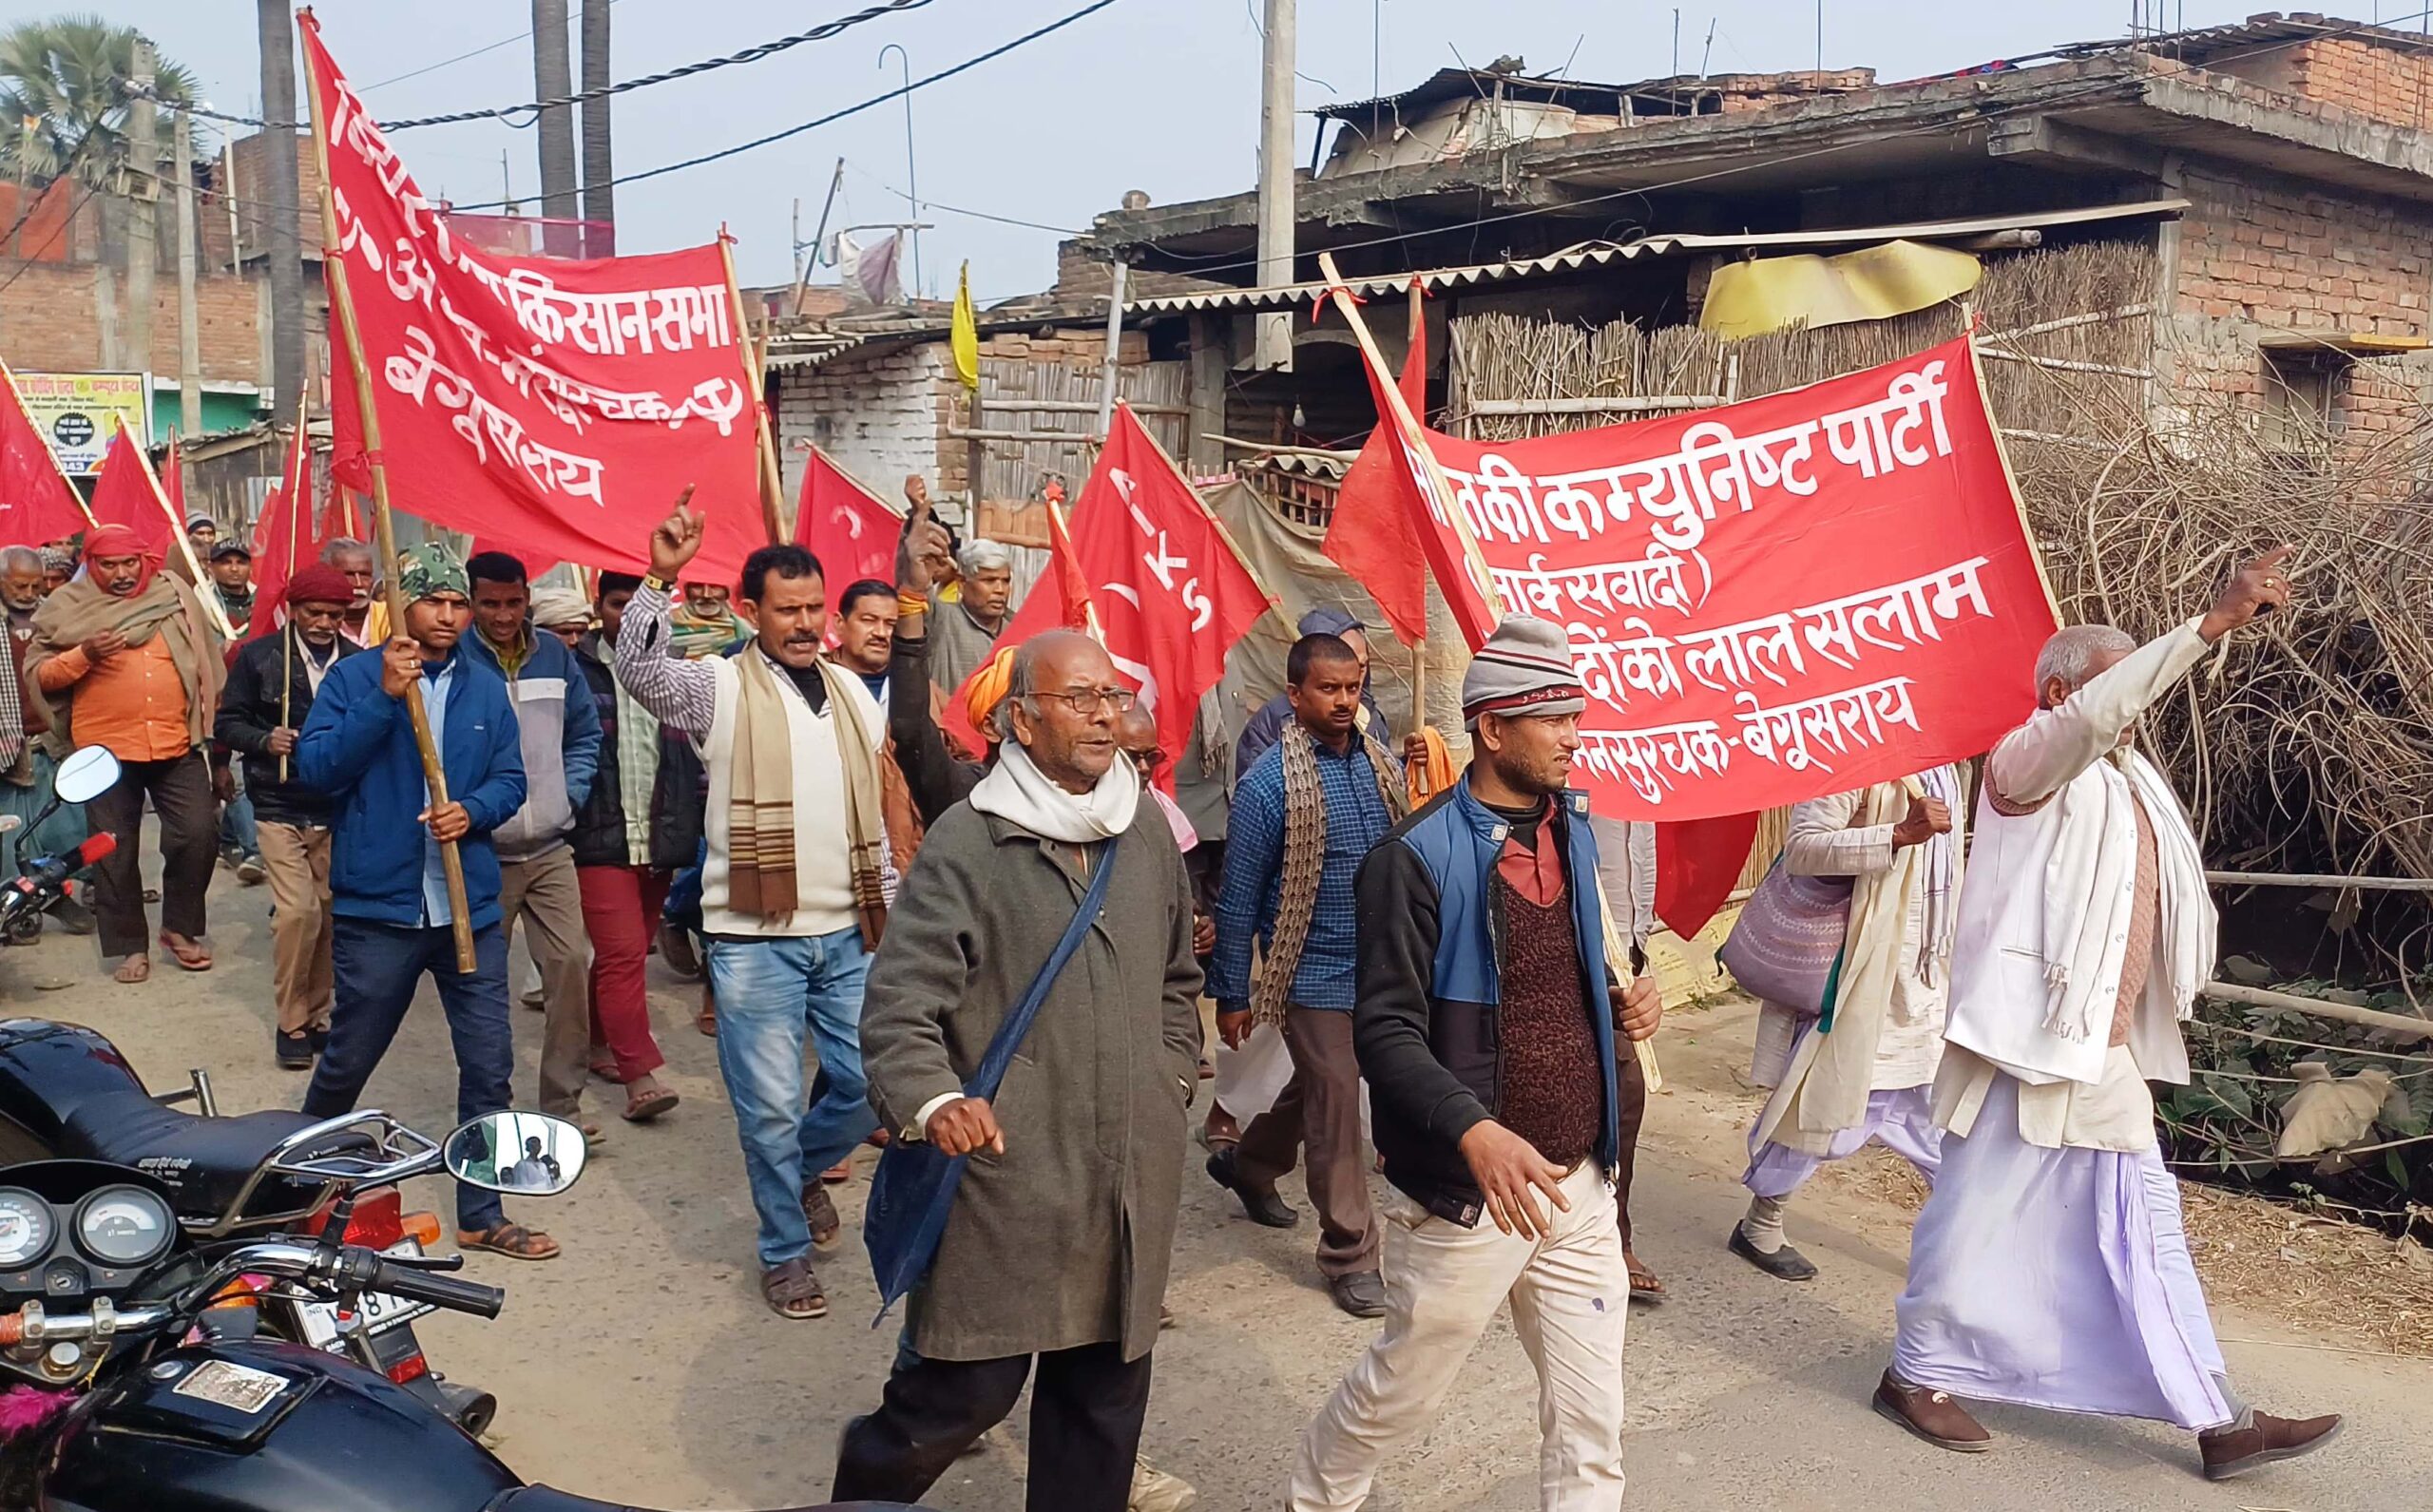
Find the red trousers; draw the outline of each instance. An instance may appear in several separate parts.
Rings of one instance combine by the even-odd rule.
[[[665,1062],[651,1029],[645,985],[645,962],[671,878],[666,871],[628,866],[584,866],[577,871],[583,915],[594,954],[589,979],[592,1038],[607,1046],[621,1076],[629,1081],[658,1069]]]

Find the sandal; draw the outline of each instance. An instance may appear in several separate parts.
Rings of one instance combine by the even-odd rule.
[[[1646,1269],[1633,1253],[1626,1246],[1624,1257],[1628,1275],[1630,1300],[1650,1303],[1662,1302],[1668,1295],[1664,1283],[1650,1270]]]
[[[626,1084],[627,1079],[621,1073],[613,1058],[603,1055],[592,1059],[586,1063],[589,1075],[611,1084]]]
[[[554,1259],[561,1254],[561,1246],[546,1234],[514,1222],[503,1222],[488,1231],[457,1230],[457,1242],[460,1249],[489,1252],[523,1260],[539,1261]]]
[[[680,1097],[674,1090],[661,1087],[639,1097],[630,1098],[621,1116],[626,1121],[636,1123],[646,1122],[671,1110],[679,1104]]]
[[[170,954],[176,965],[183,969],[194,972],[207,971],[212,967],[213,958],[209,950],[192,940],[181,941],[181,937],[163,929],[159,936],[160,943]]]
[[[125,957],[113,974],[113,980],[121,984],[135,984],[147,981],[150,974],[150,964],[147,956],[142,953],[134,953]]]
[[[823,1253],[831,1252],[838,1243],[841,1235],[841,1217],[823,1184],[815,1181],[802,1193],[801,1204],[814,1248]]]
[[[761,1281],[764,1299],[776,1313],[790,1320],[808,1320],[826,1316],[828,1307],[824,1292],[806,1258],[798,1257],[763,1271]]]
[[[717,1031],[715,994],[705,986],[702,1004],[695,1018],[695,1026],[701,1035],[715,1038]]]

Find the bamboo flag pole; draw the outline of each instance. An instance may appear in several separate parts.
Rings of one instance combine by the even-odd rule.
[[[298,394],[297,432],[291,450],[291,461],[303,461],[301,467],[295,467],[286,480],[286,496],[288,508],[287,539],[284,545],[285,569],[281,584],[293,584],[296,568],[296,536],[301,509],[309,499],[299,502],[299,492],[309,481],[310,469],[305,447],[306,405],[304,395]],[[292,683],[295,633],[292,622],[279,626],[282,639],[282,678],[280,693],[280,727],[292,728]],[[289,756],[282,754],[278,758],[280,782],[289,781]],[[278,606],[256,605],[256,614],[277,614]]]
[[[1398,426],[1402,434],[1412,439],[1413,459],[1425,469],[1437,498],[1449,501],[1454,495],[1432,452],[1421,442],[1422,431],[1394,381],[1380,383],[1391,414],[1379,419]],[[1371,335],[1351,297],[1331,254],[1319,253],[1318,263],[1336,303],[1372,372],[1382,379],[1391,379]],[[1460,540],[1474,575],[1494,606],[1502,610],[1477,542],[1459,508],[1447,508],[1446,520]],[[1630,962],[1629,944],[1617,927],[1611,903],[1600,879],[1597,880],[1607,962]],[[1632,1045],[1650,1093],[1662,1089],[1661,1074],[1650,1041],[1638,1041]]]
[[[183,521],[171,504],[144,449],[137,444],[131,449],[141,465],[154,500],[170,523],[171,539],[188,565],[197,599],[224,639],[232,641],[237,638],[233,623],[227,618],[216,591],[208,591],[210,582],[195,553]],[[113,413],[113,421],[122,432],[126,430],[123,414]]]
[[[319,81],[312,64],[315,49],[306,48],[307,87],[324,239],[324,266],[356,393],[363,441],[371,472],[373,524],[393,637],[406,634],[406,606],[401,591],[388,483],[373,380],[362,344],[339,238],[329,171],[328,125],[319,100]],[[469,975],[477,966],[462,857],[456,841],[442,841],[438,847],[450,903],[457,970]],[[434,808],[449,801],[446,775],[417,679],[408,687],[405,700],[431,803]]]
[[[783,544],[781,474],[771,431],[764,382],[764,353],[756,353],[733,261],[731,239],[721,226],[718,242],[736,331],[756,423],[756,444],[761,508],[767,544]]]
[[[52,462],[54,471],[86,521],[88,529],[97,528],[99,524],[89,506],[60,465],[56,454],[46,443],[44,450],[46,457]],[[0,360],[0,380],[5,380],[11,398],[21,414],[26,414],[30,425],[30,416],[11,371],[4,360]]]
[[[1426,702],[1427,641],[1423,619],[1423,634],[1412,645],[1412,706],[1409,734],[1422,733],[1427,724]],[[1415,276],[1408,286],[1406,363],[1408,367],[1409,354],[1418,351],[1424,338],[1425,325],[1422,280]]]

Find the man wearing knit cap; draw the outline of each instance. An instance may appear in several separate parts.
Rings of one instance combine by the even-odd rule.
[[[293,754],[325,678],[342,652],[339,629],[353,594],[343,572],[317,563],[298,570],[286,587],[287,623],[246,643],[235,658],[219,705],[213,737],[242,759],[274,905],[272,923],[274,983],[278,1020],[274,1034],[274,1055],[281,1067],[306,1070],[328,1042],[333,1002],[330,801],[326,795],[299,781]]]
[[[1293,1512],[1349,1512],[1366,1503],[1384,1457],[1426,1429],[1485,1328],[1504,1301],[1541,1384],[1541,1506],[1569,1512],[1611,1512],[1621,1505],[1622,1348],[1629,1281],[1614,1215],[1613,1174],[1619,1158],[1616,1041],[1652,1036],[1662,1013],[1653,979],[1631,979],[1605,956],[1595,843],[1583,796],[1567,789],[1584,699],[1561,626],[1520,615],[1505,619],[1472,661],[1462,690],[1474,757],[1464,778],[1394,828],[1363,863],[1355,883],[1359,931],[1355,1049],[1371,1090],[1374,1135],[1391,1188],[1382,1268],[1388,1305],[1386,1327],[1305,1431],[1289,1476]]]
[[[458,1064],[457,1117],[466,1121],[510,1106],[513,1066],[498,857],[489,836],[522,809],[527,790],[515,712],[503,680],[459,646],[471,617],[470,587],[463,562],[446,545],[432,541],[401,552],[393,568],[404,606],[402,632],[376,652],[345,657],[325,676],[296,745],[292,766],[298,782],[326,794],[333,805],[331,879],[335,994],[330,1037],[303,1101],[303,1111],[324,1119],[351,1111],[397,1032],[426,972],[432,980]],[[533,1261],[555,1258],[560,1246],[546,1234],[508,1220],[496,1194],[460,1184],[457,1196],[457,1245]],[[458,970],[452,936],[453,904],[444,876],[442,845],[457,844],[477,964],[469,973]],[[406,699],[417,686],[445,778],[446,801],[435,801],[425,777]]]

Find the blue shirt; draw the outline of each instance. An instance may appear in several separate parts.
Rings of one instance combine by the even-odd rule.
[[[430,833],[426,822],[423,836],[423,894],[425,926],[450,925],[453,922],[442,860],[442,847]],[[453,656],[433,673],[433,662],[424,662],[422,695],[434,750],[444,750],[446,708],[458,661]],[[423,787],[425,807],[431,801],[427,777]]]
[[[1350,1011],[1356,999],[1356,933],[1353,882],[1361,861],[1393,823],[1362,743],[1356,736],[1342,756],[1318,741],[1314,749],[1325,817],[1325,853],[1309,928],[1287,1001],[1297,1006]],[[1285,811],[1283,751],[1273,745],[1238,780],[1228,825],[1224,877],[1216,910],[1217,936],[1208,985],[1209,993],[1227,1010],[1246,1006],[1251,994],[1250,956],[1253,938],[1272,943],[1284,861]],[[1389,757],[1389,780],[1401,779]]]

